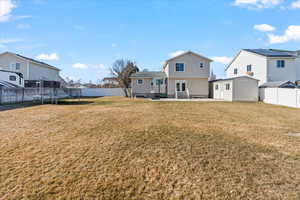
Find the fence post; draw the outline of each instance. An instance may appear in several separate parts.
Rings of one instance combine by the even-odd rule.
[[[2,103],[2,87],[0,87],[0,106]]]

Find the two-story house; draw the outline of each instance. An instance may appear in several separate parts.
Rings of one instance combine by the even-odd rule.
[[[20,73],[23,75],[24,83],[25,87],[33,87],[40,86],[40,84],[45,87],[60,87],[63,81],[59,74],[60,69],[43,62],[33,59],[17,54],[9,52],[5,52],[0,55],[0,70],[4,70],[9,71]]]
[[[183,98],[204,97],[208,97],[209,93],[209,88],[208,79],[210,75],[210,64],[212,60],[203,56],[190,51],[181,54],[166,61],[161,72],[140,72],[136,73],[131,76],[131,80],[132,92],[133,96],[143,96],[148,97],[154,94],[159,94],[164,95],[171,98]]]
[[[272,49],[242,49],[225,69],[227,78],[232,78],[246,75],[259,80],[259,85],[269,82],[282,81],[294,81],[300,80],[300,51],[291,51]]]

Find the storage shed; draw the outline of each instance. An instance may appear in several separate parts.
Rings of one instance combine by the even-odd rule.
[[[248,76],[239,76],[241,77],[236,77],[225,79],[218,80],[213,82],[213,98],[216,99],[230,101],[243,101],[254,102],[258,101],[259,90],[258,89],[258,80],[250,77]]]

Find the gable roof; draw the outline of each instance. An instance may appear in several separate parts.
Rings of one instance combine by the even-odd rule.
[[[199,54],[195,53],[191,51],[186,51],[188,52],[185,52],[181,54],[171,58],[165,61],[164,65],[163,66],[164,69],[168,63],[173,60],[188,54],[191,54],[201,58],[210,61],[208,62],[212,62],[214,61],[209,58],[203,56]]]
[[[275,57],[285,58],[283,57],[290,58],[296,58],[296,56],[292,54],[295,52],[291,51],[280,50],[272,49],[243,49],[239,51],[239,52],[225,68],[225,71],[227,71],[227,70],[236,59],[241,53],[243,51],[245,51],[256,54],[261,56],[270,57],[277,58]]]
[[[131,75],[130,78],[151,78],[160,77],[164,77],[167,75],[163,72],[156,72],[152,71],[154,72],[138,72]]]
[[[9,54],[20,58],[31,62],[34,63],[41,65],[43,65],[49,68],[60,71],[60,69],[58,68],[43,62],[27,57],[23,56],[22,55],[10,52],[5,52],[1,54],[0,55],[7,54]]]

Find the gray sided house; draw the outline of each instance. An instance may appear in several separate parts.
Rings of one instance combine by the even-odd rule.
[[[156,95],[165,96],[171,98],[189,98],[200,97],[207,98],[209,94],[209,88],[208,79],[210,75],[210,64],[212,60],[203,56],[190,51],[189,51],[178,56],[172,58],[166,61],[161,72],[140,72],[136,73],[131,76],[132,85],[132,95],[137,96],[150,97],[156,94]]]

